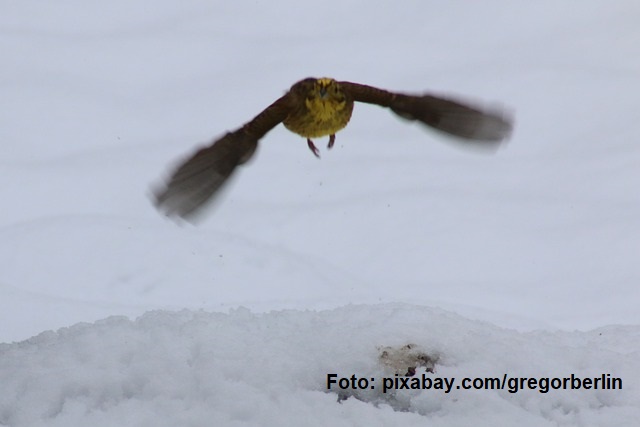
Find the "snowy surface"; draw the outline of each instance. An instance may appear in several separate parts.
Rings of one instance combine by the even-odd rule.
[[[0,174],[0,380],[0,425],[407,425],[465,425],[479,418],[498,425],[634,425],[639,417],[640,349],[640,103],[640,8],[636,1],[443,2],[429,1],[387,2],[345,1],[305,2],[113,1],[100,4],[76,0],[45,3],[28,0],[3,5],[0,15]],[[202,224],[180,226],[159,215],[149,203],[148,192],[178,160],[216,136],[241,125],[283,93],[293,82],[308,76],[329,76],[407,92],[427,91],[508,106],[516,113],[516,128],[510,143],[493,155],[460,149],[438,134],[404,123],[379,108],[357,105],[350,126],[338,134],[334,149],[315,160],[302,139],[279,127],[265,137],[254,162],[241,170]],[[336,395],[326,391],[326,373],[381,376],[377,347],[414,343],[441,357],[434,376],[486,376],[618,375],[624,379],[623,391],[478,392],[400,394],[395,401],[374,395],[354,396],[338,404]]]
[[[0,382],[11,392],[0,395],[0,423],[18,426],[212,426],[352,426],[425,426],[449,426],[476,425],[479,416],[483,425],[553,426],[600,425],[630,426],[640,418],[640,390],[637,386],[640,344],[639,328],[619,326],[603,328],[586,333],[519,332],[499,328],[483,322],[469,320],[443,310],[390,303],[382,306],[361,305],[320,312],[292,310],[253,315],[248,309],[233,310],[228,314],[187,311],[177,312],[152,311],[134,321],[115,316],[92,324],[79,324],[54,332],[47,332],[18,344],[0,346],[3,368],[0,372]],[[583,377],[599,377],[605,371],[623,379],[623,390],[599,390],[499,391],[471,390],[401,390],[383,393],[378,382],[373,390],[359,391],[338,403],[338,390],[327,391],[327,374],[382,379],[396,376],[379,361],[379,345],[401,346],[407,343],[422,343],[422,350],[439,358],[430,377],[463,377],[515,375],[528,377],[577,375]]]

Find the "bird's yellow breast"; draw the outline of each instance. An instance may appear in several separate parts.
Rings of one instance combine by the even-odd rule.
[[[334,80],[324,78],[317,80],[315,84],[309,91],[304,99],[304,104],[295,109],[283,122],[286,128],[306,138],[315,138],[334,134],[345,127],[349,123],[353,108],[353,101],[348,99]]]

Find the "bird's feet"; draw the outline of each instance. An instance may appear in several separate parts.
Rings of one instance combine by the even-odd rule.
[[[307,141],[308,147],[317,158],[320,158],[319,151],[317,147],[315,145],[312,140],[308,138]]]
[[[335,140],[335,134],[331,134],[329,138],[329,142],[327,148],[330,149],[334,146]]]
[[[310,138],[308,138],[307,141],[308,147],[317,158],[320,158],[319,150],[318,149]],[[334,146],[335,140],[336,139],[335,134],[331,134],[329,137],[329,141],[327,147],[329,149],[330,149]]]

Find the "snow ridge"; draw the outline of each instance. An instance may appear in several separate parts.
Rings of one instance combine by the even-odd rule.
[[[218,425],[232,426],[333,425],[425,425],[463,425],[482,415],[487,425],[507,425],[511,422],[526,426],[559,425],[624,425],[640,416],[640,392],[637,387],[640,367],[636,353],[625,354],[609,349],[610,341],[627,340],[640,328],[613,327],[587,332],[541,332],[523,333],[464,318],[440,309],[400,304],[354,305],[321,312],[290,310],[260,314],[241,308],[225,314],[191,310],[150,312],[133,321],[121,316],[44,333],[20,343],[0,345],[0,424],[9,426]],[[449,394],[436,390],[399,390],[385,394],[379,389],[351,392],[349,397],[327,389],[327,374],[380,378],[391,374],[379,357],[380,346],[401,346],[412,342],[428,353],[438,355],[433,374],[418,366],[416,374],[442,377],[525,376],[596,376],[606,372],[624,379],[623,390],[552,390],[545,394],[529,389],[510,394],[507,390],[452,390]]]

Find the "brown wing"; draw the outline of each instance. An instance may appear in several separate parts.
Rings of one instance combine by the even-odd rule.
[[[430,95],[422,95],[418,96],[396,93],[369,86],[348,82],[338,82],[345,92],[349,92],[355,101],[374,104],[389,108],[396,114],[404,119],[415,120],[453,136],[473,141],[489,143],[498,143],[509,137],[512,129],[512,120],[506,112],[497,109],[491,110],[473,107],[453,100]]]
[[[285,119],[291,108],[291,95],[287,93],[268,107],[252,120],[239,129],[226,134],[208,146],[201,149],[183,162],[172,174],[164,185],[154,193],[155,203],[158,209],[165,212],[168,216],[191,217],[212,198],[232,174],[237,167],[250,159],[256,150],[258,141],[269,131]]]

